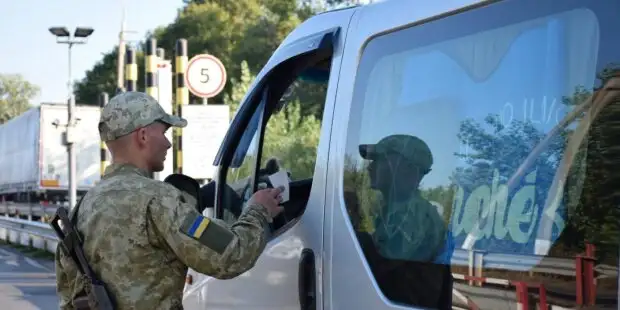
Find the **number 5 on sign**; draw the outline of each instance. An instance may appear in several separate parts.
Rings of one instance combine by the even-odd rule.
[[[201,71],[201,75],[203,76],[203,80],[199,81],[202,83],[208,83],[210,78],[209,77],[208,68],[202,68]]]
[[[205,98],[210,98],[219,94],[224,88],[226,81],[226,71],[224,66],[219,59],[211,55],[205,54],[201,54],[193,57],[189,60],[185,75],[186,83],[188,90],[198,97]]]

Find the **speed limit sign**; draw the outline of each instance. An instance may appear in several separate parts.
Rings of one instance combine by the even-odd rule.
[[[224,66],[220,60],[213,56],[208,54],[201,54],[193,57],[189,60],[185,75],[186,84],[190,92],[199,97],[206,98],[210,98],[219,94],[224,88],[226,81],[226,71]]]

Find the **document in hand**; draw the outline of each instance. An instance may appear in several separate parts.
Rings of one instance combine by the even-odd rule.
[[[273,187],[276,188],[281,186],[285,189],[284,190],[281,194],[281,195],[283,199],[283,203],[289,200],[289,184],[288,175],[285,170],[280,170],[280,171],[276,173],[269,176],[269,179]]]

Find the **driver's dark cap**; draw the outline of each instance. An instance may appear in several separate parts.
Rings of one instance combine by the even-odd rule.
[[[429,147],[424,141],[414,136],[398,134],[388,136],[382,139],[377,144],[363,144],[359,145],[359,152],[362,158],[369,160],[374,160],[382,156],[385,156],[389,154],[399,154],[407,160],[424,170],[429,170],[433,163],[433,158]]]

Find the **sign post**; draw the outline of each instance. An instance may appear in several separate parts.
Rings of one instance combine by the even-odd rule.
[[[172,66],[170,60],[160,59],[157,65],[156,76],[155,81],[158,92],[157,93],[157,98],[159,103],[166,113],[173,114],[173,85],[172,81],[173,79]],[[167,152],[166,159],[164,163],[164,168],[161,172],[155,173],[154,178],[158,180],[162,181],[170,174],[174,173],[173,158],[174,157],[172,147]],[[165,135],[169,141],[173,141],[172,130],[168,130]]]
[[[205,105],[208,98],[211,98],[219,94],[223,89],[226,83],[226,71],[224,66],[220,60],[212,55],[206,54],[200,54],[193,57],[189,60],[185,74],[186,84],[190,92],[199,97],[203,98]]]
[[[206,54],[199,54],[189,59],[185,72],[185,84],[189,91],[196,96],[203,99],[203,105],[184,105],[183,110],[183,115],[188,121],[188,125],[183,129],[182,144],[184,148],[183,155],[184,173],[200,182],[207,182],[214,178],[215,168],[212,163],[228,129],[230,121],[230,113],[228,105],[218,104],[207,105],[207,100],[218,95],[223,89],[226,83],[227,77],[225,68],[221,61],[212,55]],[[205,211],[208,216],[212,209],[208,207]]]

